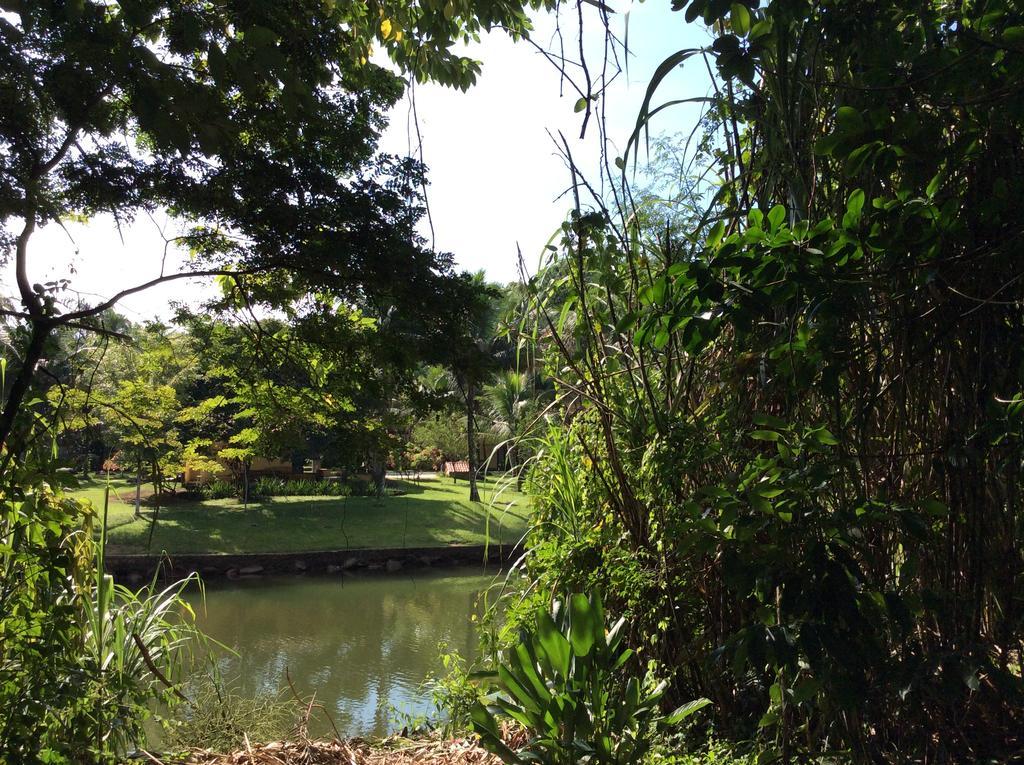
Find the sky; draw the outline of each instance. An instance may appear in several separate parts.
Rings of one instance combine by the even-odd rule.
[[[518,278],[517,252],[521,250],[528,269],[534,270],[544,247],[570,209],[570,175],[552,137],[565,135],[577,164],[597,182],[600,136],[593,118],[583,139],[579,139],[583,115],[573,110],[579,96],[567,85],[561,91],[559,71],[531,44],[511,41],[504,33],[494,32],[469,47],[467,53],[482,62],[482,75],[467,93],[430,84],[415,86],[414,93],[424,160],[429,169],[428,197],[436,250],[454,253],[457,267],[470,271],[483,270],[492,281],[507,282]],[[37,231],[31,242],[29,274],[33,283],[63,278],[91,303],[161,274],[187,269],[187,256],[164,243],[177,230],[167,216],[157,213],[120,226],[106,215],[84,223],[51,224]],[[633,128],[651,76],[664,59],[679,49],[707,45],[707,33],[698,26],[686,24],[681,13],[672,13],[664,0],[632,5],[614,4],[613,27],[621,39],[628,10],[630,57],[628,75],[623,71],[607,92],[606,112],[613,156],[620,153]],[[197,305],[212,288],[202,280],[180,280],[125,298],[117,309],[134,321],[172,316],[171,301]],[[710,83],[702,61],[695,57],[665,79],[652,103],[707,94]],[[381,151],[404,155],[417,148],[408,93],[394,110],[380,144]],[[651,133],[689,130],[699,115],[695,107],[683,105],[659,114]],[[546,49],[554,44],[555,22],[551,15],[536,16],[533,40]],[[565,17],[561,25],[566,46],[575,49],[575,17]],[[584,40],[592,70],[599,64],[600,36]],[[12,262],[1,275],[4,294],[15,296]],[[598,31],[597,9],[587,7],[589,28]],[[424,224],[422,231],[430,241],[430,229]]]

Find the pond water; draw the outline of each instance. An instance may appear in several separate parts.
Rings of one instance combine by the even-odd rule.
[[[478,594],[494,581],[494,574],[467,573],[463,569],[405,574],[328,577],[271,577],[209,583],[203,609],[198,595],[191,596],[200,627],[213,638],[236,650],[239,656],[225,655],[218,660],[222,676],[240,693],[276,692],[287,687],[286,668],[301,695],[316,693],[317,701],[326,706],[343,736],[383,736],[403,724],[394,711],[414,717],[434,712],[428,695],[421,686],[430,672],[441,673],[438,646],[442,642],[469,659],[476,651],[476,638],[471,617],[479,613]],[[310,723],[314,736],[332,733],[329,725],[321,715]]]

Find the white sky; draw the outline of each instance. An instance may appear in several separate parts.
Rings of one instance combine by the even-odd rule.
[[[569,185],[569,174],[549,135],[563,131],[578,162],[596,182],[600,139],[593,118],[584,141],[579,140],[582,115],[572,111],[578,96],[568,85],[560,97],[558,71],[527,42],[513,43],[502,33],[491,33],[469,51],[484,64],[478,84],[466,93],[433,85],[417,85],[415,97],[430,184],[428,195],[438,250],[454,252],[458,266],[471,271],[483,269],[493,281],[507,282],[517,278],[517,244],[531,268],[570,207],[568,199],[556,200]],[[173,236],[175,226],[162,215],[155,218],[143,217],[119,229],[109,217],[99,217],[86,224],[50,225],[36,232],[30,246],[30,279],[35,283],[64,277],[90,302],[159,276],[165,249],[160,227]],[[624,72],[610,90],[606,107],[611,139],[622,148],[633,127],[648,83],[659,63],[677,50],[707,44],[707,34],[699,27],[686,24],[681,13],[671,13],[662,0],[631,8],[628,39],[635,55],[630,61],[628,82]],[[128,297],[117,308],[133,320],[169,317],[171,300],[195,304],[209,288],[196,280],[181,280]],[[702,61],[696,57],[665,79],[651,107],[671,99],[707,95],[709,80]],[[395,109],[380,147],[385,152],[407,155],[411,130],[407,97]],[[657,116],[652,132],[690,130],[698,114],[694,107],[675,107]],[[547,48],[555,27],[551,16],[540,16],[532,39]],[[182,269],[186,256],[171,250],[164,266],[167,273]],[[15,296],[12,262],[2,275],[3,292]],[[575,47],[573,17],[562,23],[566,47]],[[615,18],[621,36],[623,13]],[[592,29],[597,27],[596,8],[592,10]]]

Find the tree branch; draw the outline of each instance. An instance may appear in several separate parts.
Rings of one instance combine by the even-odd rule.
[[[77,311],[53,318],[56,324],[66,324],[72,321],[97,315],[111,308],[123,298],[161,284],[185,278],[212,276],[235,276],[252,275],[252,271],[240,271],[221,269],[200,271],[184,272],[158,277],[140,285],[120,291],[113,296],[94,307]]]

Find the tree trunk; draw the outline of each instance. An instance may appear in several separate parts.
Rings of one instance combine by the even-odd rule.
[[[136,518],[141,517],[141,497],[142,475],[142,461],[140,457],[137,463],[135,500],[134,513]]]
[[[242,489],[243,507],[247,510],[249,494],[249,464],[246,460],[243,464],[243,485]]]
[[[480,502],[480,496],[477,484],[476,475],[477,466],[476,453],[475,422],[475,388],[473,382],[469,379],[466,386],[467,424],[468,458],[470,494],[469,499],[473,502]]]
[[[52,331],[52,325],[44,321],[33,321],[29,343],[25,350],[23,362],[10,388],[3,411],[0,415],[0,444],[7,444],[8,450],[4,462],[4,467],[13,457],[18,456],[21,446],[12,436],[15,421],[25,397],[31,385],[36,366],[42,355],[45,343]]]
[[[370,474],[374,484],[374,488],[375,496],[379,498],[384,496],[384,491],[387,467],[385,461],[381,458],[374,456],[371,460],[369,466]]]

